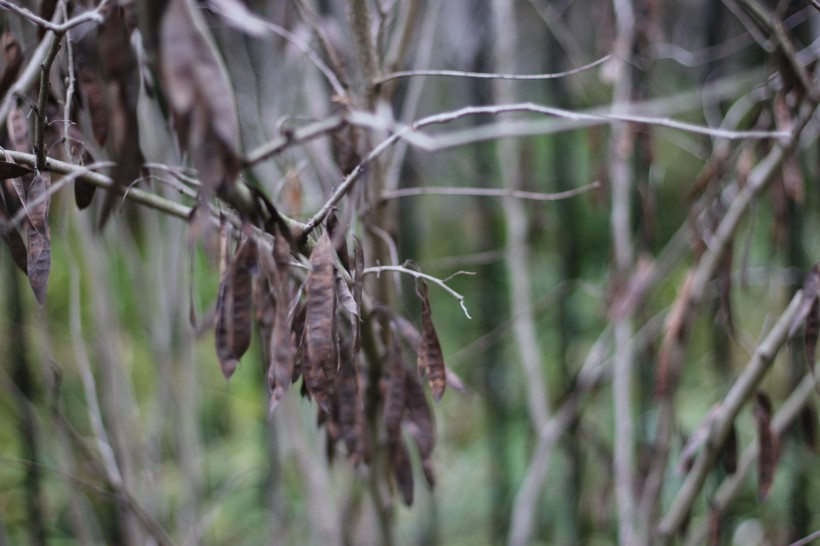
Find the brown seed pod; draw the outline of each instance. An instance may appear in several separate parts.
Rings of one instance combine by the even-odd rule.
[[[256,249],[255,241],[249,238],[241,244],[221,283],[217,304],[217,316],[215,336],[217,354],[224,377],[228,380],[235,371],[239,361],[249,347],[252,335],[253,317],[253,288],[252,277],[257,266]]]
[[[335,308],[336,304],[333,247],[327,231],[319,240],[310,257],[311,270],[307,278],[305,334],[307,360],[305,369],[302,370],[310,393],[325,411],[330,411],[330,403],[337,365],[337,354],[335,340]]]
[[[440,401],[446,388],[446,370],[440,343],[432,319],[427,284],[421,280],[416,286],[416,292],[422,303],[422,335],[418,350],[418,356],[417,361],[419,372],[422,376],[426,373],[428,377],[428,381],[435,400]]]

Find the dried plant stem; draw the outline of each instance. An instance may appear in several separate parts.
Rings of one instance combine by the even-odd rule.
[[[659,544],[668,544],[687,516],[717,458],[718,453],[737,415],[744,404],[750,399],[761,380],[773,363],[778,352],[787,340],[789,329],[800,307],[802,291],[798,291],[786,309],[764,339],[758,346],[747,365],[721,403],[721,409],[711,428],[702,450],[695,460],[692,467],[671,506],[658,525],[656,532]]]
[[[263,145],[250,152],[245,159],[245,166],[251,166],[272,156],[297,143],[305,142],[315,138],[342,128],[345,123],[344,117],[336,116],[328,118],[286,133]]]
[[[540,430],[549,420],[548,386],[543,372],[539,346],[535,329],[535,320],[530,303],[532,282],[530,276],[527,213],[520,200],[510,196],[503,199],[504,217],[507,228],[507,250],[505,258],[509,279],[511,313],[520,317],[513,325],[513,332],[524,372],[527,378],[527,396],[531,423],[535,430]],[[515,4],[510,0],[495,0],[492,4],[494,29],[496,37],[495,66],[498,71],[514,72],[516,67],[518,26],[516,21]],[[523,177],[519,145],[516,140],[508,139],[498,143],[497,154],[500,170],[505,186],[520,192]],[[514,85],[508,81],[495,81],[493,89],[497,99],[502,102],[513,102],[518,97]]]
[[[632,381],[634,354],[630,340],[633,334],[633,314],[631,310],[614,323],[614,355],[612,388],[613,394],[614,428],[613,464],[619,544],[625,546],[634,544],[636,522],[634,484],[634,456],[635,442],[632,409]],[[627,286],[622,280],[628,276],[634,264],[634,251],[632,243],[631,212],[634,136],[626,123],[616,123],[611,126],[609,146],[609,164],[612,198],[610,222],[615,264],[616,285]],[[631,0],[613,0],[617,24],[616,52],[617,58],[613,58],[612,63],[617,63],[614,78],[613,105],[614,118],[631,102],[633,90],[633,71],[630,63],[635,39],[635,14]]]
[[[542,74],[513,74],[470,72],[451,70],[426,70],[422,69],[394,72],[386,75],[380,78],[376,83],[381,83],[400,78],[425,76],[442,77],[455,77],[485,79],[516,80],[544,80],[561,78],[581,73],[598,66],[608,61],[612,56],[607,55],[593,62],[574,69],[556,73]]]
[[[46,154],[44,142],[45,136],[46,112],[46,104],[50,89],[50,75],[51,67],[56,56],[59,51],[63,34],[59,33],[55,33],[55,38],[40,68],[40,83],[36,113],[35,134],[35,147],[34,149],[36,157],[35,166],[38,171],[42,171],[46,169]]]
[[[775,434],[782,437],[795,420],[799,417],[800,412],[813,397],[817,386],[817,376],[809,372],[784,402],[772,420],[772,429]],[[758,441],[752,441],[744,451],[735,473],[725,478],[710,501],[712,507],[719,511],[725,510],[746,482],[746,478],[759,456],[759,445]],[[708,523],[703,523],[688,535],[685,546],[696,546],[704,544],[707,540],[708,528]],[[798,541],[790,546],[809,543]],[[812,541],[817,538],[814,532]]]
[[[101,24],[103,20],[102,12],[109,0],[102,0],[98,6],[93,10],[87,11],[61,24],[43,19],[27,9],[7,0],[0,0],[0,8],[13,12],[23,17],[36,25],[52,32],[56,34],[61,35],[69,30],[86,23],[92,23]]]

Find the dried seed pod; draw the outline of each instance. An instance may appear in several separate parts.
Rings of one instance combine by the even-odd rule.
[[[336,389],[338,404],[338,416],[339,432],[346,445],[348,454],[358,460],[360,451],[359,440],[359,420],[364,418],[362,405],[358,390],[356,371],[356,365],[355,356],[351,354],[351,344],[347,343],[341,349],[341,365],[336,380]]]
[[[249,238],[240,245],[221,283],[217,304],[217,320],[215,333],[217,355],[224,377],[228,380],[235,371],[239,361],[250,345],[253,322],[253,286],[252,279],[257,264],[255,240]]]
[[[421,280],[416,286],[417,293],[422,303],[422,335],[418,350],[417,364],[421,375],[427,374],[431,390],[436,401],[440,401],[446,388],[446,370],[440,343],[432,319],[427,285]]]
[[[399,436],[388,441],[388,453],[390,466],[393,472],[394,479],[398,487],[405,505],[411,506],[414,499],[414,486],[413,481],[412,468],[408,451],[404,441],[399,434]]]
[[[423,388],[416,374],[412,373],[405,373],[405,380],[406,406],[408,419],[406,421],[408,429],[418,448],[425,477],[430,487],[434,487],[435,479],[433,465],[431,457],[435,442],[435,427],[432,413]]]
[[[48,224],[48,200],[36,205],[27,207],[28,215],[27,237],[28,241],[27,270],[30,284],[37,300],[40,305],[44,304],[47,288],[51,262],[50,235],[50,228]],[[36,200],[40,199],[47,190],[50,181],[48,172],[32,176],[26,192],[26,203],[32,203]]]
[[[407,410],[409,430],[417,444],[422,461],[429,458],[433,450],[435,439],[435,428],[432,413],[422,386],[416,374],[410,373],[405,373],[405,405]]]
[[[388,354],[388,361],[387,378],[388,382],[384,405],[384,420],[388,435],[389,437],[400,436],[400,428],[406,403],[406,385],[405,376],[406,372],[404,364],[402,360],[401,349],[395,338]]]
[[[329,237],[326,232],[319,240],[312,252],[310,260],[311,270],[307,278],[305,328],[307,355],[307,366],[302,371],[307,383],[308,390],[325,411],[330,411],[331,390],[335,380],[337,361],[334,326],[336,298],[335,289],[333,248]]]

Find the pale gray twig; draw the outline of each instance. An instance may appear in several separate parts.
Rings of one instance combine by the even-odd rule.
[[[610,59],[612,55],[607,55],[602,58],[580,67],[561,72],[541,74],[512,74],[494,73],[474,72],[451,70],[440,70],[420,69],[394,72],[381,77],[376,83],[381,83],[396,79],[410,77],[426,76],[441,77],[456,77],[482,79],[519,80],[544,80],[561,78],[581,73],[598,66],[604,63]]]
[[[384,271],[396,272],[410,275],[417,278],[424,279],[432,283],[437,285],[446,291],[458,301],[464,313],[468,319],[472,318],[469,314],[464,301],[464,297],[444,283],[441,279],[418,271],[401,266],[372,266],[364,269],[363,274],[379,274]]]
[[[102,0],[98,6],[94,9],[83,13],[75,17],[60,24],[44,19],[27,9],[7,0],[0,0],[0,7],[20,15],[34,24],[58,35],[61,35],[70,30],[82,24],[92,22],[100,25],[104,19],[102,13],[109,0]]]

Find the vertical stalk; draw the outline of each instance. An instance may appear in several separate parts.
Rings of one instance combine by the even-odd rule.
[[[531,281],[529,265],[528,224],[526,210],[522,201],[509,197],[504,199],[504,211],[507,230],[507,249],[505,257],[510,278],[511,315],[517,317],[513,325],[515,340],[527,379],[530,419],[535,430],[539,431],[546,423],[549,417],[548,389],[541,365],[540,351],[535,330],[535,319],[531,304]],[[493,0],[494,15],[493,19],[496,42],[495,53],[495,68],[497,72],[515,73],[516,69],[518,27],[516,22],[514,4],[511,0]],[[511,189],[522,189],[521,160],[518,140],[504,139],[498,142],[498,159],[501,175],[505,185]],[[508,80],[496,80],[493,87],[496,100],[501,103],[516,103],[515,83]]]
[[[632,372],[634,357],[630,340],[633,334],[633,317],[631,312],[614,324],[615,345],[613,371],[614,431],[614,467],[619,543],[625,546],[633,544],[635,519],[634,476],[634,427],[631,408],[632,390]],[[609,147],[609,163],[612,199],[611,228],[617,284],[623,286],[634,259],[631,225],[631,187],[633,175],[630,160],[633,148],[633,137],[626,123],[614,123],[611,128]],[[616,54],[614,78],[613,111],[621,110],[630,100],[633,92],[632,69],[629,63],[635,37],[635,16],[631,0],[613,0],[617,22]]]

